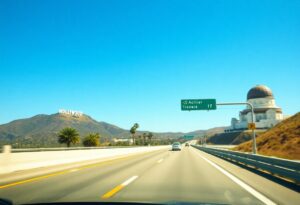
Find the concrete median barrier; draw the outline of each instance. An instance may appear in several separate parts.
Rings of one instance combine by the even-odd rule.
[[[102,149],[76,150],[53,151],[31,152],[11,153],[9,147],[3,147],[3,153],[0,154],[0,174],[4,174],[22,170],[58,165],[63,164],[73,163],[86,161],[91,160],[104,159],[110,159],[116,157],[121,157],[136,154],[149,152],[164,149],[165,149],[169,146],[151,146],[147,147],[136,147],[124,148]]]

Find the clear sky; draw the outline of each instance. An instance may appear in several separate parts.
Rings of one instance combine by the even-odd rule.
[[[215,111],[181,112],[179,100],[187,98],[216,98],[218,102],[245,101],[248,90],[258,84],[265,84],[272,89],[277,103],[283,110],[283,114],[294,114],[300,110],[300,1],[254,0],[250,1],[200,0],[191,1],[119,0],[94,1],[76,0],[65,1],[61,0],[38,1],[26,0],[0,0],[0,125],[16,119],[30,117],[37,114],[52,114],[62,108],[82,111],[99,121],[105,121],[127,129],[135,122],[140,123],[141,130],[162,131],[187,131],[229,125],[232,117],[238,117],[238,111],[245,107],[220,107]]]

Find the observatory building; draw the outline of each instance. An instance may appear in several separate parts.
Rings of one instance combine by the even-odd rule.
[[[247,96],[247,102],[251,103],[254,107],[255,119],[256,129],[267,129],[274,126],[278,123],[283,120],[282,109],[276,105],[274,97],[271,89],[266,86],[262,85],[257,85],[249,90]],[[247,129],[248,125],[251,121],[251,110],[248,105],[244,110],[240,111],[239,115],[239,119],[233,118],[232,117],[230,130],[240,130]]]

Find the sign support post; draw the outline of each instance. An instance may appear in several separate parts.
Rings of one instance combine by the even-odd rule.
[[[217,106],[230,105],[247,105],[250,107],[251,111],[251,123],[248,123],[248,129],[251,129],[252,131],[252,153],[255,154],[257,153],[256,141],[255,132],[255,123],[254,108],[252,104],[248,102],[240,102],[220,103],[216,103],[216,99],[183,99],[185,100],[181,100],[181,109],[182,111],[201,110],[216,110],[217,108]],[[204,147],[206,143],[206,139],[203,139],[204,143],[203,142]]]
[[[254,113],[254,109],[252,104],[247,102],[242,102],[240,103],[218,103],[215,105],[219,105],[221,106],[226,105],[224,106],[229,105],[248,105],[250,107],[251,111],[251,120],[252,124],[256,125],[255,124]],[[255,125],[252,129],[252,152],[253,154],[257,154],[256,138],[255,133]]]

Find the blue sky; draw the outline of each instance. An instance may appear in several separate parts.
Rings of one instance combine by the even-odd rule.
[[[179,100],[187,98],[216,98],[218,102],[245,101],[247,92],[252,87],[258,84],[265,84],[273,90],[277,104],[282,107],[284,114],[293,114],[299,111],[300,105],[300,1],[277,1],[273,0],[263,1],[180,1],[130,0],[83,1],[74,0],[25,1],[1,0],[0,5],[0,91],[1,95],[0,106],[0,124],[42,113],[47,114],[56,113],[60,108],[80,110],[99,121],[105,121],[127,129],[134,123],[138,121],[142,130],[161,131],[190,131],[218,126],[229,125],[231,117],[238,117],[238,111],[244,107],[220,107],[215,111],[181,112]]]

